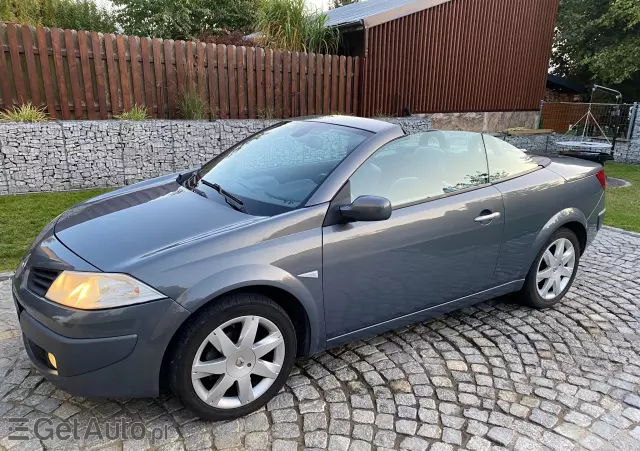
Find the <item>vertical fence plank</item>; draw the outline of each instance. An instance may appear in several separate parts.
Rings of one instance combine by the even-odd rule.
[[[353,102],[352,107],[354,115],[361,115],[359,108],[360,92],[360,85],[361,65],[359,57],[355,57],[354,61],[353,82]]]
[[[339,57],[334,55],[330,57],[332,61],[331,76],[331,113],[338,111],[338,92],[339,70]]]
[[[5,59],[4,44],[1,32],[0,35],[0,87],[5,108],[10,108],[13,104],[13,98],[9,75],[7,65]]]
[[[41,100],[39,82],[39,76],[36,67],[34,52],[33,38],[31,28],[24,24],[21,28],[22,33],[23,49],[25,56],[27,71],[27,77],[29,81],[31,98],[32,103],[37,107],[41,107]]]
[[[124,36],[117,34],[116,39],[120,80],[122,96],[123,110],[126,112],[131,109],[131,97],[130,92],[129,77],[127,69],[126,50],[126,42]]]
[[[273,78],[274,74],[273,67],[273,51],[268,48],[265,52],[265,87],[266,91],[265,96],[266,101],[265,104],[265,108],[273,112],[276,111],[275,108],[273,94]]]
[[[167,90],[166,92],[167,100],[168,118],[175,118],[175,89],[176,89],[174,60],[173,55],[174,42],[170,40],[164,40],[164,51],[165,69],[167,85]]]
[[[346,57],[346,90],[345,99],[346,103],[345,108],[345,114],[352,114],[352,93],[353,71],[353,57]]]
[[[48,113],[51,118],[56,118],[58,117],[56,109],[52,74],[49,59],[48,48],[45,29],[43,27],[39,26],[36,33],[41,70]],[[0,79],[3,75],[0,62]],[[0,55],[0,59],[4,62],[4,55]],[[0,48],[2,48],[2,44],[0,40]]]
[[[291,75],[290,79],[291,89],[291,93],[290,97],[291,101],[291,115],[295,117],[299,115],[299,95],[300,97],[299,86],[298,72],[299,64],[299,53],[297,52],[292,53]]]
[[[282,53],[277,50],[273,52],[273,66],[275,110],[273,111],[278,118],[286,117],[286,113],[282,97],[283,81],[283,76],[284,72],[287,68],[286,52]]]
[[[29,100],[27,96],[23,73],[16,27],[14,24],[8,23],[6,24],[7,30],[7,36],[11,62],[16,90],[18,104],[26,103]]]
[[[315,114],[323,114],[323,80],[324,58],[322,54],[316,55],[315,74]]]
[[[153,63],[153,69],[155,80],[156,99],[157,109],[157,113],[155,117],[160,118],[164,118],[164,99],[163,82],[162,59],[161,49],[162,43],[159,39],[152,39]]]
[[[220,110],[220,119],[227,119],[227,105],[228,93],[225,72],[224,68],[226,49],[226,45],[217,45],[217,60],[218,78]]]
[[[138,38],[134,36],[129,36],[129,48],[131,72],[134,101],[135,105],[142,106],[142,93],[140,64],[138,56]]]
[[[236,84],[237,78],[235,74],[235,55],[236,47],[231,45],[227,46],[227,66],[228,76],[229,102],[230,116],[233,120],[238,118],[238,112],[237,89]]]
[[[282,117],[286,118],[291,116],[290,104],[291,100],[291,79],[290,75],[291,69],[291,53],[287,51],[282,53],[283,59],[282,69],[283,89]],[[274,75],[279,75],[275,70],[274,71]]]
[[[60,39],[61,35],[61,30],[54,27],[51,31],[52,50],[58,88],[59,101],[60,105],[62,119],[67,120],[71,118],[69,107],[68,93],[66,87],[66,79],[62,56],[61,41]]]
[[[307,78],[306,74],[307,68],[307,62],[308,54],[304,53],[300,53],[299,64],[300,69],[299,74],[299,83],[300,87],[299,92],[299,110],[298,114],[301,116],[307,116]]]
[[[185,41],[186,53],[186,70],[187,68],[186,75],[188,77],[193,77],[194,67],[194,63],[193,42],[189,41]],[[188,82],[195,82],[195,79]]]
[[[208,76],[209,94],[209,103],[212,120],[219,116],[219,112],[220,110],[218,100],[218,82],[217,73],[215,65],[216,61],[216,45],[209,43],[206,47]]]
[[[145,98],[143,104],[147,107],[149,114],[153,114],[156,118],[158,115],[153,113],[153,108],[154,104],[153,99],[153,87],[151,65],[150,39],[146,37],[140,37],[140,47],[142,59],[142,64],[143,82]]]
[[[346,60],[345,56],[339,56],[339,71],[338,94],[338,111],[342,112],[346,112],[346,106],[345,97],[346,85],[345,87],[346,79]]]
[[[315,73],[315,62],[316,60],[315,53],[310,53],[308,56],[307,83],[307,114],[311,115],[315,115],[314,99],[315,101],[315,85],[314,81]]]
[[[67,61],[69,69],[69,75],[73,99],[74,111],[74,115],[75,119],[83,119],[84,117],[78,71],[76,60],[76,56],[73,31],[71,30],[64,30],[65,46],[67,53]]]
[[[184,46],[184,42],[180,40],[175,40],[173,45],[175,52],[176,79],[177,84],[176,89],[176,93],[174,93],[174,96],[184,88],[185,84],[185,69]]]
[[[83,81],[83,85],[85,94],[85,102],[88,119],[93,120],[100,118],[96,113],[93,92],[93,85],[88,52],[87,33],[83,31],[77,31],[78,41],[78,45],[80,57],[81,69]]]
[[[262,115],[264,112],[265,101],[264,82],[264,60],[265,56],[263,48],[257,48],[256,51],[255,61],[256,71],[256,99],[257,111],[258,115]]]
[[[238,117],[242,119],[246,118],[246,108],[245,104],[246,98],[246,86],[245,82],[244,59],[246,50],[244,46],[239,46],[241,47],[236,47],[236,59],[237,63],[236,67],[237,75],[238,97]]]
[[[249,119],[255,118],[255,72],[254,64],[256,52],[254,47],[248,47],[246,52],[247,88],[247,111]]]
[[[206,106],[208,103],[207,90],[206,73],[204,68],[205,66],[205,54],[206,43],[198,41],[196,43],[197,74],[196,72],[197,77],[198,89],[201,94],[202,100]]]
[[[331,65],[331,55],[324,55],[324,69],[323,98],[323,114],[328,114],[330,111],[330,102],[332,96],[330,83]]]
[[[108,114],[106,98],[106,85],[102,62],[102,54],[100,37],[97,32],[91,32],[91,39],[93,58],[94,68],[96,79],[98,102],[100,114],[100,119],[108,119]]]
[[[118,90],[118,73],[115,66],[116,66],[113,48],[113,34],[105,34],[104,37],[106,62],[110,99],[110,111],[113,116],[120,114],[120,98]]]

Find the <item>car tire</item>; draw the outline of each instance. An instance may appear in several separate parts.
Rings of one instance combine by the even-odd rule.
[[[551,307],[561,301],[571,287],[578,271],[580,252],[580,245],[575,233],[566,228],[559,228],[545,244],[537,255],[526,277],[524,285],[520,292],[520,296],[523,301],[534,308],[542,309]],[[568,260],[572,263],[571,267],[563,262],[568,256],[569,246],[573,251],[573,259]],[[563,257],[559,261],[557,256],[560,243],[564,246]],[[549,278],[543,277],[550,274]],[[551,280],[551,285],[546,284]],[[558,285],[554,284],[557,279]]]
[[[294,326],[285,311],[271,299],[261,294],[241,293],[221,297],[199,311],[184,327],[175,343],[169,363],[170,386],[179,397],[184,405],[203,419],[217,421],[227,420],[246,415],[265,405],[284,385],[295,361],[297,341]]]

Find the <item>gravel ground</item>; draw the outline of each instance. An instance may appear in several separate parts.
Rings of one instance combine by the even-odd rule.
[[[640,236],[605,228],[583,259],[576,282],[564,301],[552,310],[536,311],[505,300],[495,300],[424,323],[394,331],[299,361],[282,392],[258,413],[228,423],[208,423],[195,418],[170,393],[155,399],[88,399],[73,397],[56,389],[34,371],[24,351],[10,292],[10,281],[0,281],[0,448],[16,450],[61,449],[110,449],[128,451],[151,448],[165,450],[238,449],[295,450],[309,448],[344,450],[398,449],[444,451],[462,449],[481,451],[506,449],[519,451],[554,450],[640,450]],[[132,430],[125,439],[107,436],[105,427],[123,423],[127,427],[144,424],[148,434],[143,438]],[[62,431],[76,424],[79,438],[68,439],[49,433],[57,427]],[[19,432],[11,418],[28,418],[27,432]],[[31,440],[8,439],[26,433]],[[152,431],[162,432],[163,438],[153,439]],[[32,431],[40,418],[38,437]]]

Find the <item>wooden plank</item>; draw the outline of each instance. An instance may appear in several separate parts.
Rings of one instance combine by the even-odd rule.
[[[34,52],[33,38],[30,27],[24,24],[21,28],[22,34],[23,48],[25,56],[27,71],[27,77],[29,81],[30,91],[32,104],[37,107],[41,107],[41,100],[39,82],[39,75],[36,66]]]
[[[129,46],[131,69],[134,101],[135,105],[141,106],[143,105],[142,98],[142,94],[143,88],[141,83],[142,81],[140,64],[138,56],[138,38],[134,36],[129,36],[128,40],[129,42]]]
[[[361,63],[359,57],[355,57],[354,62],[354,66],[353,95],[353,99],[352,110],[355,115],[362,115],[359,109],[360,103],[360,94],[361,70]]]
[[[27,96],[21,60],[19,50],[19,46],[16,27],[14,24],[8,23],[6,24],[7,30],[7,36],[11,63],[13,71],[14,84],[16,89],[17,101],[18,104],[28,103],[29,99]]]
[[[2,36],[2,33],[0,33],[0,49],[3,49],[0,53],[0,89],[2,93],[2,98],[4,103],[4,107],[7,109],[13,107],[13,98],[11,86],[10,82],[10,78],[7,66],[5,59],[4,44]]]
[[[238,114],[239,118],[243,119],[247,117],[246,110],[246,98],[247,96],[246,89],[244,65],[244,61],[246,50],[247,49],[243,46],[236,48],[237,71],[238,89]]]
[[[299,81],[298,77],[299,53],[297,52],[292,53],[291,76],[291,97],[290,95],[291,103],[291,115],[295,117],[299,115]]]
[[[256,100],[255,85],[255,69],[254,65],[256,52],[254,47],[249,47],[246,52],[247,82],[247,100],[248,118],[252,119],[255,118],[255,104]]]
[[[193,47],[194,43],[191,41],[185,41],[186,53],[186,65],[187,73],[186,71],[187,76],[194,77],[194,56]],[[195,79],[191,81],[195,82]]]
[[[85,103],[87,111],[87,115],[88,119],[93,120],[98,119],[99,115],[96,113],[93,93],[93,86],[88,51],[87,33],[83,31],[77,31],[78,41],[78,46],[80,55],[81,67],[83,82],[83,86],[85,94]]]
[[[117,35],[116,38],[117,53],[122,97],[123,110],[126,112],[131,109],[131,101],[129,77],[127,69],[127,64],[126,45],[125,37],[121,35]]]
[[[347,57],[346,74],[346,91],[345,98],[346,102],[345,107],[345,114],[352,114],[352,96],[353,68],[353,57]]]
[[[177,82],[176,93],[178,93],[184,88],[185,84],[185,69],[184,46],[184,42],[179,40],[173,42],[173,44],[175,51],[176,80]]]
[[[153,63],[153,69],[155,80],[155,84],[157,112],[156,117],[161,119],[164,118],[164,102],[165,94],[163,88],[163,81],[162,58],[161,50],[162,42],[158,39],[152,39]],[[153,104],[153,99],[151,99],[151,104]]]
[[[55,94],[49,58],[48,47],[46,37],[46,31],[42,26],[37,27],[36,35],[43,82],[46,102],[49,116],[53,119],[57,118],[57,114],[55,102]],[[1,69],[1,65],[4,61],[4,55],[0,56],[0,79],[3,74]],[[2,45],[0,40],[0,49]]]
[[[307,74],[306,76],[307,68],[307,62],[308,54],[304,53],[300,53],[299,56],[299,97],[299,108],[298,115],[303,116],[307,116]]]
[[[281,75],[283,82],[283,90],[282,117],[286,118],[291,116],[291,78],[290,74],[291,70],[291,52],[282,52],[283,60]],[[274,68],[274,76],[280,76],[278,70]]]
[[[57,28],[53,28],[50,32],[51,34],[52,50],[57,83],[62,120],[67,120],[71,118],[68,95],[66,85],[66,78],[62,56],[61,43],[61,30]]]
[[[329,114],[330,110],[330,101],[332,96],[330,83],[331,67],[331,55],[324,55],[324,70],[323,77],[324,75],[323,94],[323,114]]]
[[[93,57],[94,69],[96,77],[96,83],[98,98],[98,102],[100,115],[100,119],[108,119],[108,113],[106,97],[106,88],[105,77],[102,62],[102,54],[100,37],[97,32],[91,32],[91,40]]]
[[[169,118],[175,118],[175,94],[176,90],[175,77],[175,70],[173,52],[174,42],[170,40],[164,40],[164,52],[165,68],[167,88],[167,113]]]
[[[226,82],[225,69],[224,71],[225,62],[226,46],[222,44],[217,46],[217,65],[219,93],[219,98],[220,106],[219,110],[221,119],[227,119],[228,116],[227,111],[228,87]]]
[[[120,99],[118,91],[118,72],[115,64],[113,46],[113,40],[114,36],[111,34],[105,34],[104,37],[106,62],[110,99],[110,111],[113,116],[120,114]]]
[[[237,79],[235,71],[235,60],[236,47],[231,45],[227,47],[227,65],[228,77],[227,75],[229,94],[229,102],[230,116],[233,120],[238,118],[238,109],[237,90],[236,83]]]
[[[275,111],[273,92],[273,51],[268,48],[265,52],[265,98],[266,100],[265,105],[265,109]]]
[[[209,92],[209,105],[211,113],[211,119],[213,120],[219,116],[218,89],[219,90],[218,84],[217,71],[215,66],[216,58],[216,45],[210,43],[206,45],[208,78]]]
[[[311,115],[315,114],[315,108],[314,104],[315,96],[315,64],[316,58],[315,53],[309,53],[308,56],[307,81],[307,114]]]
[[[142,67],[143,79],[144,95],[145,95],[143,104],[147,107],[149,114],[153,114],[153,108],[154,104],[153,99],[153,83],[151,67],[150,39],[146,37],[140,37],[140,46],[142,58]]]
[[[338,99],[339,101],[338,94],[339,70],[339,57],[335,55],[332,57],[331,82],[331,112],[333,113],[339,111]]]
[[[73,32],[72,30],[64,30],[65,46],[67,53],[67,61],[69,69],[69,75],[73,99],[74,111],[74,117],[78,120],[84,118],[83,108],[77,64],[75,54],[75,46]]]
[[[264,63],[263,65],[264,57],[264,50],[261,48],[257,48],[256,51],[255,63],[256,69],[256,103],[258,112],[262,112],[264,109],[265,98],[264,83]]]
[[[205,58],[204,54],[206,46],[205,42],[195,41],[196,48],[197,78],[198,88],[202,98],[204,104],[208,104],[207,91],[207,85],[205,68]]]
[[[316,55],[315,74],[315,110],[314,114],[322,114],[323,110],[323,80],[324,58],[322,54]]]
[[[338,94],[338,111],[345,113],[346,111],[345,93],[346,89],[346,60],[345,56],[339,56],[339,71]]]
[[[275,108],[274,112],[277,117],[286,117],[286,114],[282,96],[283,82],[283,78],[282,74],[285,69],[282,67],[286,65],[286,58],[283,59],[284,54],[277,50],[273,52],[273,66],[274,88],[274,98]]]

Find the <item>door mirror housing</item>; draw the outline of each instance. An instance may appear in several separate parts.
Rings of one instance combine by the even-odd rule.
[[[389,219],[392,213],[392,207],[391,202],[387,199],[382,197],[362,195],[358,197],[349,205],[343,205],[339,207],[340,214],[344,222],[359,222],[382,221]]]

